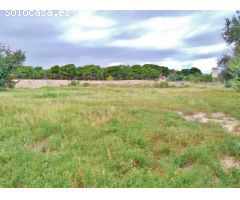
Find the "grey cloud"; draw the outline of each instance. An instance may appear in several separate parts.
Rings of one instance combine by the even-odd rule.
[[[224,42],[220,36],[220,32],[218,33],[217,34],[215,30],[213,31],[200,33],[192,36],[193,37],[185,38],[183,42],[188,46],[193,46],[191,47],[200,46],[205,46],[219,44]]]
[[[119,40],[126,39],[130,39],[137,38],[143,35],[144,35],[145,31],[143,30],[136,31],[136,29],[134,33],[134,31],[123,31],[125,30],[121,31],[122,30],[118,31],[117,31],[112,34],[112,39],[115,40],[115,39]]]
[[[4,34],[8,37],[30,38],[38,37],[38,38],[42,37],[55,36],[59,34],[59,30],[57,28],[52,22],[50,19],[46,19],[38,17],[9,17],[1,16],[0,18],[1,30],[0,35],[4,35]]]
[[[199,11],[195,11],[173,10],[129,10],[120,10],[118,11],[98,11],[99,14],[103,16],[110,17],[112,17],[111,18],[124,23],[128,22],[129,23],[143,20],[155,17],[170,17],[187,16],[197,12]]]
[[[187,55],[184,51],[173,49],[161,50],[139,49],[132,48],[120,47],[94,46],[90,47],[58,42],[59,43],[52,43],[48,45],[48,51],[44,48],[39,48],[29,54],[33,60],[38,59],[41,64],[45,67],[48,67],[55,64],[60,64],[73,63],[73,60],[76,65],[95,64],[99,64],[105,66],[111,63],[116,62],[120,62],[128,64],[133,64],[139,62],[157,62],[161,61],[166,58],[171,58],[180,61],[192,60],[197,59],[205,59],[215,57],[219,55],[219,52],[196,54],[192,53]],[[62,57],[59,55],[65,55]]]
[[[219,36],[219,34],[215,28],[211,30],[207,30],[203,33],[192,36],[192,37],[183,39],[183,45],[175,49],[156,50],[154,49],[142,49],[123,47],[115,47],[103,45],[100,40],[94,45],[90,46],[86,44],[75,44],[61,41],[57,38],[62,34],[63,30],[57,25],[63,18],[45,17],[7,17],[3,16],[0,10],[0,27],[1,25],[0,36],[1,42],[6,42],[12,49],[21,49],[26,51],[27,60],[26,63],[28,65],[48,67],[57,64],[75,63],[76,65],[97,64],[104,66],[114,62],[121,62],[127,64],[133,64],[139,62],[159,62],[166,58],[174,59],[179,61],[190,62],[196,59],[205,59],[219,56],[223,52],[203,53],[194,52],[186,54],[181,47],[188,47],[207,46],[217,44],[223,42]],[[112,35],[109,39],[110,45],[112,41],[122,39],[132,39],[144,35],[146,30],[128,30],[125,28],[128,24],[158,16],[165,17],[176,17],[181,16],[196,15],[200,12],[205,17],[195,22],[197,25],[201,26],[201,24],[207,23],[206,18],[215,14],[215,12],[189,11],[97,11],[98,14],[114,19],[117,23],[115,27]],[[225,19],[213,17],[211,23],[213,26],[221,23]]]
[[[133,32],[129,31],[122,31],[117,33],[116,33],[112,35],[112,38],[115,39],[120,40],[131,39],[136,38],[144,34],[140,32],[137,33],[132,31]]]
[[[35,52],[30,54],[32,58],[39,59],[40,56],[46,60],[53,58],[60,57],[59,55],[64,55],[66,62],[71,62],[76,59],[81,62],[75,64],[80,65],[83,63],[88,64],[94,62],[99,62],[93,64],[100,64],[105,65],[110,62],[127,62],[133,60],[137,60],[141,61],[146,60],[154,61],[155,60],[159,60],[171,55],[172,56],[177,55],[179,52],[176,50],[164,50],[166,51],[154,50],[138,49],[119,47],[97,46],[88,47],[90,46],[83,46],[65,43],[53,43],[50,45],[48,45],[48,51],[44,48],[39,48],[34,51]],[[58,62],[56,59],[56,64]]]

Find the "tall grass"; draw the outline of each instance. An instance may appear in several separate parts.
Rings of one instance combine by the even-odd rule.
[[[205,124],[187,121],[177,114],[177,110],[192,113],[201,111],[209,114],[215,112],[223,112],[240,120],[240,94],[230,89],[209,88],[201,89],[192,87],[164,89],[152,87],[98,86],[89,85],[88,87],[51,87],[39,89],[13,89],[9,91],[0,93],[0,165],[0,187],[7,187],[240,187],[239,170],[235,169],[224,171],[221,167],[219,160],[225,156],[233,156],[240,160],[239,150],[240,138],[226,132],[220,125],[209,123]]]

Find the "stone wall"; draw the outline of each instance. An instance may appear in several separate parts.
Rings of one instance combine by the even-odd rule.
[[[17,82],[16,87],[17,88],[39,88],[47,86],[66,86],[72,81],[68,80],[14,80]],[[110,81],[104,80],[96,81],[98,80],[95,80],[91,81],[79,81],[80,84],[87,83],[91,84],[104,85],[114,84],[121,85],[126,85],[143,84],[152,84],[155,82],[152,80],[116,80]]]

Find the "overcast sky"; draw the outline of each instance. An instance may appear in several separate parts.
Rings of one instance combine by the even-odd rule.
[[[224,19],[233,15],[235,11],[72,11],[70,16],[66,17],[23,17],[8,17],[4,15],[4,11],[0,11],[0,42],[6,43],[13,49],[21,49],[26,52],[26,60],[25,65],[40,66],[47,68],[56,64],[62,65],[72,63],[78,66],[89,64],[97,64],[102,66],[106,66],[118,64],[138,64],[151,63],[163,65],[177,69],[186,68],[194,66],[199,68],[205,72],[209,72],[211,68],[216,66],[216,61],[228,48],[222,39],[220,34],[224,24]]]

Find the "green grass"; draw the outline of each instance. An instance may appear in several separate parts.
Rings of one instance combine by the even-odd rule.
[[[233,156],[240,161],[240,137],[232,135],[224,130],[220,125],[209,123],[205,124],[187,121],[179,115],[176,111],[184,111],[188,113],[203,112],[210,114],[214,112],[222,112],[240,120],[240,94],[230,89],[205,85],[197,87],[177,88],[158,88],[147,86],[94,86],[90,85],[86,87],[80,86],[58,87],[49,87],[38,89],[14,89],[0,93],[0,187],[7,187],[240,187],[240,171],[236,169],[225,171],[221,168],[220,161],[224,156]]]

